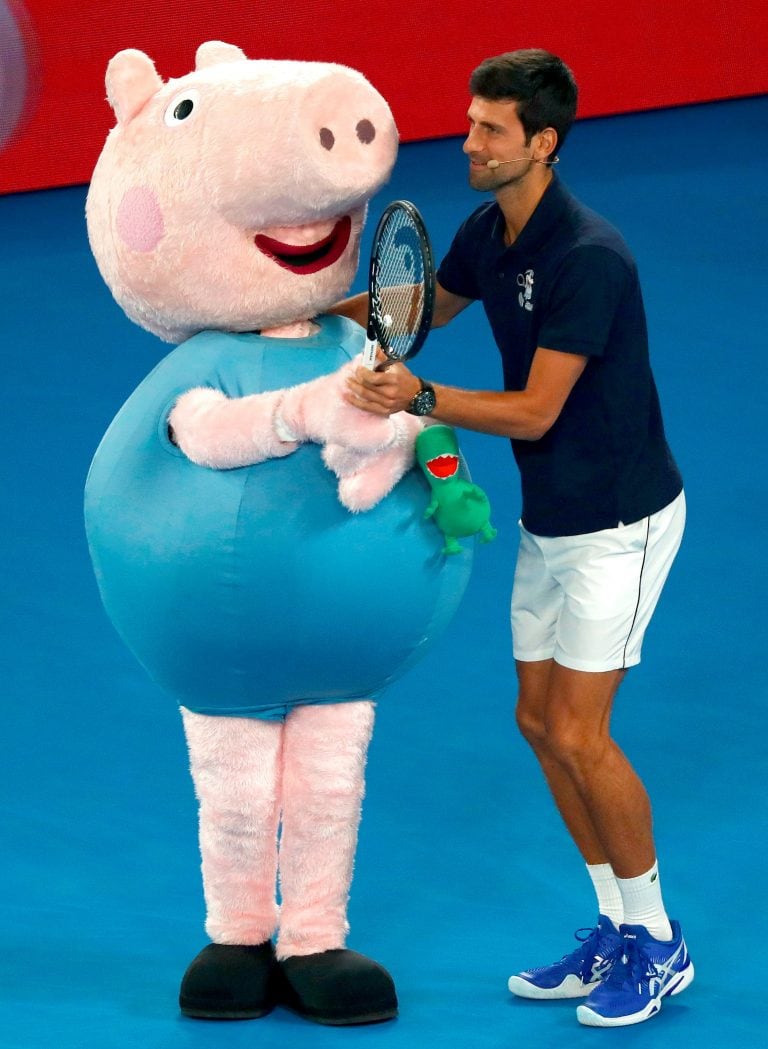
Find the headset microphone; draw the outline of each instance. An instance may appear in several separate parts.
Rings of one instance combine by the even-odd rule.
[[[559,163],[559,157],[555,157],[550,160],[535,160],[529,156],[519,157],[511,160],[503,161],[492,159],[487,162],[485,166],[490,169],[494,170],[501,166],[513,163],[527,161],[531,161],[549,166]]]

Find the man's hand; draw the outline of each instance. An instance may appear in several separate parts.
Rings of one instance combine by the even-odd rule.
[[[361,366],[351,373],[347,381],[346,399],[351,405],[373,414],[387,416],[408,409],[414,397],[419,391],[421,387],[419,380],[403,363],[390,363],[380,349],[377,355],[377,363],[383,366],[380,370],[372,371]]]

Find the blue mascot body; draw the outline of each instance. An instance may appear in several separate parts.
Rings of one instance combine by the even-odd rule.
[[[192,463],[169,439],[167,416],[178,397],[192,386],[212,386],[233,398],[294,385],[336,370],[362,349],[361,328],[340,317],[326,317],[317,336],[292,340],[208,332],[193,337],[168,355],[141,384],[114,419],[94,458],[86,488],[86,524],[90,548],[104,604],[119,633],[152,677],[186,707],[199,713],[275,718],[300,703],[372,698],[423,654],[455,613],[471,573],[472,546],[457,558],[444,559],[440,533],[422,517],[431,495],[420,471],[411,469],[388,496],[367,512],[352,514],[339,502],[334,476],[321,460],[319,445],[305,443],[290,457],[228,470],[212,470]]]

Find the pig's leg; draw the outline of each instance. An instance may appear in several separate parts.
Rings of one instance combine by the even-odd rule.
[[[283,821],[279,861],[282,904],[277,952],[280,963],[283,1002],[307,1018],[329,1024],[355,1024],[389,1019],[397,1014],[397,999],[391,977],[379,964],[344,947],[347,930],[347,907],[363,797],[366,756],[374,721],[374,703],[362,701],[333,704],[308,705],[295,709],[286,720],[283,768]]]
[[[277,908],[275,898],[283,723],[245,718],[204,716],[182,709],[193,780],[199,803],[199,823],[204,891],[207,910],[206,930],[212,941],[191,963],[181,984],[180,1003],[183,1014],[198,1018],[240,1019],[262,1016],[271,1010],[275,960],[271,937],[277,925]]]

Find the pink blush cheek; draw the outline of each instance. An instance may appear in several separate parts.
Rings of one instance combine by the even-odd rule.
[[[126,192],[119,205],[116,218],[116,228],[121,239],[130,249],[140,252],[150,252],[155,248],[163,236],[165,231],[163,216],[157,199],[151,190],[141,187],[133,187]]]

